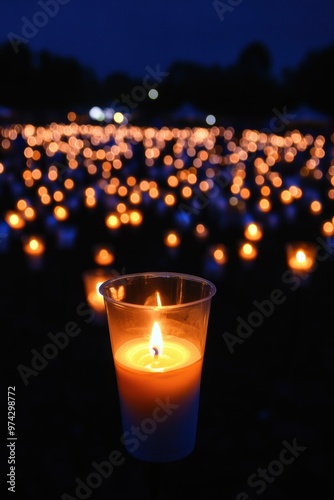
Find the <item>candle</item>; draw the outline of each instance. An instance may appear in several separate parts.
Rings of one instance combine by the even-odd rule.
[[[27,258],[28,262],[30,268],[35,269],[41,269],[43,262],[43,256],[45,249],[45,245],[43,239],[39,237],[35,236],[30,236],[29,238],[23,237],[23,248]]]
[[[98,268],[84,272],[82,276],[84,284],[86,295],[87,302],[90,307],[97,313],[103,313],[105,309],[103,296],[101,294],[99,290],[101,284],[111,276],[111,273],[103,270],[103,269]]]
[[[161,343],[161,351],[157,343],[153,345],[139,337],[126,342],[116,351],[114,359],[122,412],[123,427],[126,431],[123,436],[123,443],[134,456],[139,449],[138,458],[146,457],[149,461],[153,457],[158,461],[172,459],[182,445],[182,454],[187,455],[193,448],[193,435],[196,428],[199,401],[202,359],[199,349],[195,345],[183,338],[167,334],[167,339]],[[133,440],[134,436],[131,431],[132,426],[140,427],[143,438],[138,442]],[[169,450],[167,454],[160,454],[160,450]],[[174,442],[174,448],[170,442],[171,438]],[[156,327],[160,330],[159,324],[155,322]],[[155,439],[150,439],[153,433]],[[166,403],[169,408],[165,409]]]
[[[256,248],[252,243],[248,242],[242,242],[239,247],[239,255],[243,260],[247,261],[251,261],[255,259],[258,253]]]
[[[289,268],[293,271],[297,273],[307,273],[313,270],[315,263],[315,249],[314,245],[305,243],[292,243],[287,245],[286,249],[287,261]]]
[[[102,283],[102,281],[98,281],[95,286],[95,289],[87,294],[87,301],[90,306],[95,310],[98,312],[100,312],[104,311],[104,302],[103,298],[100,294],[99,292],[99,288]]]
[[[165,235],[164,240],[165,245],[169,248],[177,248],[180,244],[181,240],[179,235],[177,232],[173,231],[170,231]]]
[[[154,462],[163,462],[175,460],[185,457],[193,450],[195,443],[198,413],[202,367],[208,318],[211,298],[215,292],[215,286],[204,279],[175,273],[141,273],[134,275],[127,275],[109,280],[100,287],[106,306],[112,350],[114,359],[123,428],[124,432],[121,440],[130,454],[139,459]]]
[[[253,222],[248,224],[247,225],[244,232],[244,234],[245,238],[252,241],[257,241],[261,239],[262,237],[262,231],[259,225]]]
[[[5,216],[5,220],[8,224],[8,225],[14,229],[21,229],[25,226],[25,222],[21,215],[19,213],[12,211],[8,211]]]
[[[54,208],[54,215],[57,220],[62,221],[66,220],[69,216],[69,212],[67,208],[59,205]]]
[[[104,246],[94,247],[94,259],[96,263],[96,264],[104,266],[106,265],[110,265],[114,260],[114,255],[110,247]]]
[[[205,275],[213,279],[220,279],[225,269],[228,258],[227,257],[227,251],[225,245],[221,244],[215,244],[217,245],[210,246],[204,259],[203,266],[203,271]]]

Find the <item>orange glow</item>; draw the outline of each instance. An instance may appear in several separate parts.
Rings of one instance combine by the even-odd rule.
[[[202,224],[197,224],[195,230],[195,235],[200,238],[204,238],[208,236],[209,232],[207,228]]]
[[[120,227],[121,223],[119,217],[115,214],[111,214],[107,216],[105,220],[106,226],[111,229],[116,229]]]
[[[14,229],[21,229],[25,226],[25,222],[21,215],[12,211],[10,211],[6,213],[5,217],[5,221]]]
[[[181,193],[182,191],[182,196],[185,198],[190,198],[192,195],[192,190],[189,186],[185,186],[184,188],[183,186]]]
[[[44,243],[42,239],[34,236],[32,236],[25,242],[23,248],[24,248],[24,252],[29,255],[33,255],[37,256],[43,254],[45,249],[45,247]]]
[[[134,210],[129,213],[130,223],[135,226],[137,226],[141,224],[143,220],[143,218],[142,214],[138,211],[137,211]]]
[[[262,212],[269,212],[271,209],[271,204],[269,200],[267,199],[261,199],[259,202],[259,207]]]
[[[292,243],[287,245],[286,250],[287,263],[290,269],[296,272],[310,272],[313,268],[315,264],[315,245],[308,243]]]
[[[282,203],[287,204],[291,203],[293,201],[293,197],[289,190],[283,190],[280,196]]]
[[[41,202],[45,205],[47,205],[51,203],[51,198],[49,194],[43,194],[41,197]]]
[[[60,191],[55,191],[53,195],[54,200],[57,202],[59,202],[63,200],[64,196],[62,192]]]
[[[311,201],[310,208],[311,213],[316,214],[318,214],[322,212],[322,203],[316,200],[312,202]]]
[[[333,236],[334,234],[334,226],[332,222],[328,221],[322,225],[322,234],[325,236]]]
[[[18,210],[23,211],[26,209],[27,205],[27,204],[26,200],[22,200],[24,199],[20,200],[19,200],[16,205]]]
[[[164,201],[167,206],[171,206],[175,205],[176,201],[175,196],[171,194],[167,194],[164,199]]]
[[[69,216],[69,212],[66,207],[60,206],[59,205],[54,208],[54,214],[56,219],[60,221],[66,220]]]
[[[34,220],[36,218],[36,214],[35,210],[31,207],[27,207],[24,211],[24,217],[28,220]]]
[[[111,250],[107,247],[99,247],[95,249],[94,256],[94,260],[96,264],[101,265],[109,265],[113,262],[115,258],[114,255]]]
[[[262,237],[262,231],[259,225],[255,223],[249,223],[246,227],[244,233],[245,238],[246,238],[252,241],[257,241],[261,239]]]
[[[128,213],[123,213],[120,215],[120,219],[121,223],[126,224],[128,224],[130,221],[130,217]]]
[[[240,244],[239,249],[239,256],[244,260],[253,260],[257,257],[257,253],[258,253],[256,248],[252,243],[248,242],[244,242]]]
[[[249,198],[251,194],[250,190],[247,188],[242,188],[240,192],[240,195],[243,200],[244,198],[244,200]]]
[[[222,265],[226,263],[227,261],[227,254],[225,246],[221,244],[218,244],[214,246],[210,249],[213,258],[217,264]]]
[[[134,204],[139,204],[141,201],[141,195],[137,192],[132,192],[130,195],[130,202]]]
[[[175,232],[169,232],[166,236],[164,240],[166,246],[173,248],[178,247],[180,244],[180,240],[181,242],[179,235]]]

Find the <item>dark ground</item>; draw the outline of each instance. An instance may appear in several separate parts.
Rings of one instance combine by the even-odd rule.
[[[212,303],[202,381],[197,443],[194,452],[186,459],[161,465],[159,488],[151,498],[163,500],[194,496],[211,500],[249,499],[290,500],[305,498],[307,494],[317,499],[333,498],[333,382],[334,368],[333,313],[334,252],[330,244],[321,254],[324,258],[308,279],[287,280],[284,246],[287,241],[304,237],[312,241],[319,237],[318,223],[312,225],[301,212],[291,225],[280,213],[280,224],[267,230],[259,249],[259,256],[253,264],[245,266],[236,255],[236,242],[241,234],[239,225],[222,228],[212,220],[212,240],[223,241],[229,246],[229,261],[222,274],[204,266],[205,244],[195,243],[190,233],[185,235],[182,247],[175,253],[168,254],[162,243],[161,232],[170,224],[151,208],[145,215],[145,224],[139,228],[123,227],[109,237],[117,256],[112,268],[118,272],[175,271],[207,277],[217,285],[217,292]],[[94,266],[90,250],[93,243],[101,241],[98,224],[99,211],[84,211],[76,221],[79,231],[75,246],[69,249],[59,249],[53,236],[49,236],[44,266],[41,270],[29,270],[18,237],[11,240],[7,252],[0,254],[2,334],[6,345],[3,362],[7,369],[3,378],[2,401],[6,400],[6,386],[16,386],[16,493],[6,497],[22,500],[55,500],[77,498],[97,500],[127,499],[146,500],[154,482],[147,463],[136,460],[127,455],[120,442],[121,428],[116,385],[106,320],[88,322],[91,317],[76,308],[85,301],[81,272]],[[41,353],[50,340],[47,334],[63,332],[69,322],[75,322],[81,331],[43,367],[23,379],[17,366],[32,367],[32,348]],[[234,344],[232,354],[222,336],[226,332],[236,335],[239,316],[249,323],[256,308],[253,302],[268,300],[277,288],[285,299],[283,303],[275,306],[242,343]],[[106,461],[113,450],[119,450],[125,462],[118,466],[92,490],[76,490],[79,479],[85,482],[94,469],[93,462]],[[3,434],[6,438],[6,403],[2,408]],[[288,445],[295,446],[295,455],[281,453]],[[295,459],[283,466],[277,462],[280,456]],[[258,477],[259,469],[268,469],[267,481]],[[3,479],[10,465],[5,463]],[[8,452],[3,456],[7,463]]]

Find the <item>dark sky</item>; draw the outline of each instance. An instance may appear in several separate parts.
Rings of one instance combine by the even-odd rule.
[[[159,63],[161,70],[166,70],[171,63],[177,60],[195,61],[207,65],[218,64],[224,67],[234,63],[245,46],[254,40],[266,43],[272,57],[273,75],[278,76],[282,68],[296,66],[309,51],[321,49],[334,42],[333,26],[334,4],[333,0],[118,0],[8,0],[0,3],[0,43],[7,41],[10,33],[24,38],[33,52],[45,49],[58,55],[76,57],[84,65],[93,69],[99,77],[121,70],[133,76],[141,76],[146,74],[145,66],[156,67]]]

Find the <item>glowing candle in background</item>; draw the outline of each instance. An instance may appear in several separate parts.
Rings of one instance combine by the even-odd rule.
[[[179,248],[181,243],[181,239],[179,233],[176,231],[169,231],[165,234],[164,238],[164,242],[166,249],[167,254],[171,257],[176,258],[179,253]]]
[[[216,244],[209,247],[204,259],[203,270],[203,274],[208,277],[212,279],[216,279],[221,278],[225,269],[228,258],[227,257],[227,250],[224,244]]]
[[[322,226],[321,231],[323,235],[329,237],[334,235],[334,224],[330,221],[325,221]]]
[[[173,231],[169,231],[165,236],[164,241],[165,245],[169,248],[177,248],[180,244],[181,241],[178,232]]]
[[[197,224],[194,231],[194,235],[199,239],[205,239],[208,237],[209,233],[208,229],[207,228],[204,224],[198,223],[200,224]]]
[[[25,221],[21,215],[20,213],[13,211],[8,211],[5,216],[5,220],[9,226],[13,229],[17,230],[22,229],[25,225]]]
[[[59,205],[54,208],[54,214],[55,218],[59,221],[63,221],[68,219],[69,217],[69,211],[65,206],[61,206]]]
[[[315,265],[315,247],[313,244],[304,242],[294,242],[286,245],[286,255],[288,267],[295,273],[308,273],[312,271]]]
[[[42,268],[43,264],[43,255],[45,250],[45,246],[44,241],[41,237],[35,236],[28,237],[23,237],[23,249],[26,255],[29,267],[36,270]]]
[[[112,277],[112,273],[110,271],[100,268],[92,269],[85,271],[82,275],[86,296],[87,303],[97,314],[97,318],[101,319],[105,316],[100,313],[104,313],[105,308],[104,304],[104,300],[99,290],[99,288],[103,282]]]
[[[257,256],[258,252],[256,247],[253,243],[249,242],[242,242],[239,244],[239,248],[238,252],[241,259],[245,261],[253,261]]]
[[[93,250],[94,260],[96,264],[103,266],[109,265],[113,263],[115,258],[114,254],[110,246],[106,245],[98,245],[100,246],[95,246]]]
[[[251,241],[257,241],[261,239],[262,237],[262,231],[260,225],[254,222],[250,222],[245,228],[244,233],[245,238]]]
[[[114,278],[102,284],[100,289],[104,296],[106,307],[112,351],[114,359],[120,402],[123,430],[122,441],[129,453],[139,459],[154,462],[164,462],[180,459],[190,454],[195,445],[202,367],[211,299],[215,292],[215,288],[213,284],[201,278],[175,273],[141,273]],[[142,440],[134,433],[134,429],[140,429]]]

